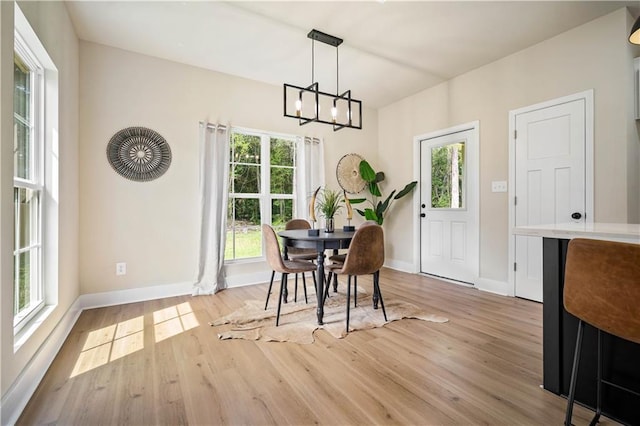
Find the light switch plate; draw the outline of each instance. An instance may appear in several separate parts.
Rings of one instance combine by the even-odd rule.
[[[492,181],[492,185],[491,186],[492,192],[507,192],[507,181]]]

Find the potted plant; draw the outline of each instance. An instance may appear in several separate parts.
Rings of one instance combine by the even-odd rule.
[[[319,212],[325,219],[325,233],[334,232],[334,218],[341,208],[344,201],[342,193],[339,191],[326,188],[321,191],[317,200],[317,207]]]
[[[413,181],[408,184],[400,191],[394,190],[382,201],[378,200],[378,197],[382,197],[382,193],[378,184],[386,179],[384,172],[375,172],[366,160],[361,160],[359,167],[359,171],[363,180],[367,182],[367,187],[371,196],[370,200],[366,198],[352,199],[348,200],[352,204],[358,204],[366,201],[371,205],[363,210],[357,208],[356,211],[366,219],[376,221],[379,225],[383,224],[385,212],[387,213],[394,201],[399,199],[412,192],[418,181]]]

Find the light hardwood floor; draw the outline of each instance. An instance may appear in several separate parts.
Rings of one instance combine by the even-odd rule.
[[[216,329],[206,323],[241,306],[246,298],[264,299],[267,284],[226,290],[213,296],[185,296],[84,311],[20,419],[18,424],[103,425],[256,425],[285,424],[362,425],[385,424],[422,425],[458,424],[463,425],[562,425],[566,400],[542,389],[542,305],[533,302],[494,295],[420,276],[384,269],[381,274],[381,288],[386,301],[395,298],[415,303],[432,313],[447,316],[450,322],[442,324],[413,320],[400,320],[378,329],[354,332],[339,341],[318,329],[313,345],[217,339]],[[576,425],[588,424],[592,412],[576,405],[573,418]],[[359,280],[361,288],[370,288],[372,282],[364,277]],[[601,425],[616,424],[604,418]]]

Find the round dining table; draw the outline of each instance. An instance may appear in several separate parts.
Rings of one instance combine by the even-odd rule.
[[[285,259],[289,258],[287,252],[289,247],[304,248],[312,248],[316,250],[318,254],[317,259],[316,291],[317,303],[317,317],[318,325],[323,325],[323,320],[324,283],[325,281],[324,268],[325,250],[334,250],[335,254],[340,249],[344,249],[348,248],[354,235],[353,231],[348,232],[336,229],[334,232],[327,233],[320,229],[318,235],[310,235],[310,230],[304,229],[287,230],[277,233],[281,238],[283,243]]]

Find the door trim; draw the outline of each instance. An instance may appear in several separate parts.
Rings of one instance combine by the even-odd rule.
[[[480,143],[479,139],[480,131],[480,121],[474,121],[435,131],[414,136],[413,141],[414,148],[413,151],[414,162],[413,166],[414,170],[414,180],[418,181],[418,188],[414,192],[413,203],[414,207],[413,218],[413,227],[416,237],[413,241],[413,273],[420,273],[420,264],[421,260],[420,253],[421,236],[420,229],[420,203],[421,183],[420,142],[425,139],[429,139],[448,135],[465,131],[471,131],[472,134],[471,139],[476,147],[477,155],[475,156],[477,175],[473,182],[469,184],[468,189],[475,192],[477,195],[475,199],[475,207],[477,214],[475,218],[478,222],[476,227],[477,231],[478,253],[480,248],[480,231],[479,220],[480,212],[479,208],[480,198],[480,188],[479,184],[480,178]],[[478,257],[478,269],[475,275],[479,278],[480,259]]]
[[[516,174],[515,163],[515,120],[517,115],[530,112],[579,100],[585,100],[585,205],[586,223],[592,224],[594,220],[594,108],[593,89],[585,91],[509,111],[509,125],[508,142],[509,154],[508,203],[508,224],[509,228],[508,235],[508,280],[510,292],[509,296],[515,296],[515,274],[513,267],[515,260],[515,237],[513,230],[515,223],[515,206],[513,201],[515,196],[515,178]]]

